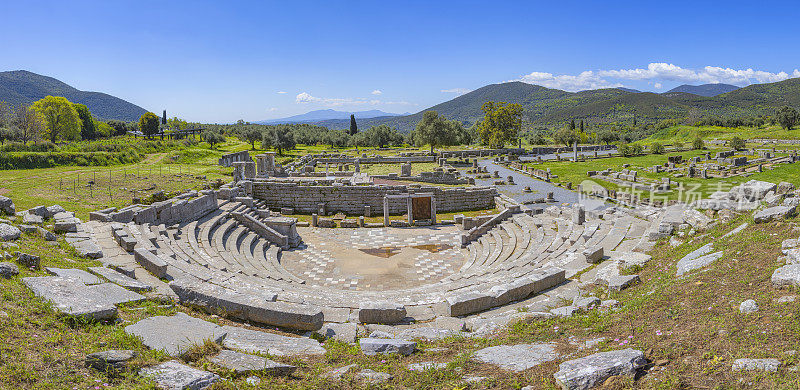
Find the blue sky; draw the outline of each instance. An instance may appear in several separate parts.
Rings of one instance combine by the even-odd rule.
[[[387,1],[114,1],[5,2],[2,7],[0,70],[24,69],[57,78],[80,89],[107,92],[156,112],[166,108],[169,115],[205,122],[253,121],[292,115],[323,108],[351,111],[378,109],[390,112],[416,112],[487,84],[516,80],[573,91],[620,85],[659,93],[681,84],[724,82],[743,85],[800,76],[800,52],[796,50],[800,29],[800,12],[793,2],[641,2],[589,1],[585,2]]]

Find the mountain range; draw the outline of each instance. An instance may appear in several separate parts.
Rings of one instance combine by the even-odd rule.
[[[355,115],[360,129],[385,124],[403,131],[411,131],[426,110],[435,110],[449,119],[457,120],[469,127],[484,116],[481,107],[486,101],[517,103],[523,106],[525,127],[558,127],[572,119],[585,121],[590,124],[604,122],[632,122],[634,118],[642,123],[665,119],[708,116],[752,116],[773,114],[776,108],[786,105],[800,108],[800,77],[773,83],[755,84],[741,88],[727,84],[683,85],[661,94],[624,88],[612,88],[572,92],[519,82],[510,82],[488,85],[413,114],[394,114],[376,110],[353,112],[319,110],[286,118],[257,122],[266,124],[287,123],[310,123],[334,129],[348,129],[350,114]],[[0,100],[14,104],[31,103],[48,95],[63,96],[73,102],[85,104],[94,115],[101,119],[116,119],[134,122],[145,112],[143,108],[116,97],[100,92],[82,91],[53,78],[21,70],[17,71],[0,72]]]
[[[90,112],[98,118],[106,120],[114,119],[128,121],[135,121],[147,111],[141,107],[114,96],[99,92],[82,91],[54,78],[23,70],[0,72],[0,100],[12,104],[29,104],[46,96],[63,96],[72,102],[86,105]]]
[[[682,86],[662,94],[619,88],[612,88],[570,92],[519,82],[511,82],[488,85],[416,113],[404,116],[372,118],[358,121],[359,129],[385,124],[403,131],[411,131],[426,110],[434,110],[450,119],[461,121],[466,126],[470,126],[483,117],[481,106],[485,101],[496,101],[521,104],[524,109],[524,121],[530,127],[549,127],[560,126],[572,119],[584,120],[588,123],[611,122],[631,122],[635,118],[640,122],[653,122],[664,119],[681,118],[706,115],[723,116],[752,116],[773,114],[776,108],[785,105],[800,107],[800,77],[766,84],[755,84],[742,88],[721,84],[709,84],[702,86]],[[347,129],[350,121],[326,120],[314,123],[334,129]],[[698,93],[680,92],[687,89]],[[724,89],[732,91],[716,94]],[[710,94],[715,96],[704,96],[697,93]]]
[[[275,124],[304,123],[317,122],[327,120],[336,120],[347,119],[349,124],[349,116],[353,115],[358,119],[367,119],[379,117],[389,117],[407,115],[409,113],[403,114],[388,113],[378,110],[359,111],[353,112],[338,111],[330,109],[319,110],[311,111],[307,113],[283,118],[260,121],[254,123],[261,124]]]
[[[714,84],[692,85],[687,85],[685,84],[672,89],[665,93],[673,93],[678,92],[689,93],[701,96],[712,97],[739,89],[740,87],[734,85],[719,83]]]

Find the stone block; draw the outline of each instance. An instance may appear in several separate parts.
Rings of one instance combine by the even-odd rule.
[[[301,330],[316,330],[321,328],[323,321],[323,314],[319,308],[310,305],[275,302],[276,294],[268,292],[262,292],[260,296],[244,294],[202,282],[198,280],[187,279],[177,279],[170,283],[170,287],[178,296],[181,303],[202,308],[210,312],[263,324]]]
[[[447,315],[453,317],[467,315],[491,308],[495,298],[491,295],[474,292],[467,292],[456,295],[452,295],[446,298],[445,302],[447,306]]]
[[[280,363],[259,356],[247,354],[235,351],[223,350],[217,355],[209,358],[209,362],[233,371],[236,375],[244,375],[252,373],[261,373],[276,376],[290,376],[297,368],[296,366]]]
[[[154,254],[144,247],[134,248],[134,257],[137,263],[138,263],[152,274],[160,278],[165,278],[167,275],[167,263],[157,255]]]
[[[204,390],[209,388],[220,379],[216,374],[190,367],[176,360],[172,360],[154,366],[142,368],[138,373],[142,376],[152,378],[158,388],[169,390]]]
[[[74,279],[55,277],[30,277],[23,278],[23,282],[36,296],[51,302],[56,310],[64,314],[94,320],[110,319],[116,317],[117,311],[116,306],[107,299],[100,290],[93,289]]]
[[[145,346],[151,349],[163,351],[171,356],[179,356],[195,346],[201,346],[207,341],[221,343],[226,334],[222,327],[213,323],[191,317],[181,311],[172,316],[158,316],[146,318],[124,328],[126,333],[140,338]]]
[[[85,271],[78,269],[67,269],[51,267],[46,267],[45,269],[49,274],[60,277],[65,278],[69,278],[74,279],[84,284],[89,285],[98,284],[102,283],[102,280],[96,276],[89,273]]]
[[[588,263],[592,263],[594,264],[598,263],[603,260],[604,254],[604,250],[603,246],[597,245],[592,247],[585,249],[582,253]]]
[[[12,225],[5,223],[0,223],[0,242],[5,241],[11,241],[19,239],[21,235],[21,231],[16,227]]]
[[[787,218],[795,215],[795,207],[783,206],[775,206],[756,212],[753,216],[755,223],[763,223]]]
[[[391,324],[401,322],[406,316],[406,310],[404,306],[400,304],[392,302],[367,302],[363,303],[359,309],[359,322],[364,323]]]
[[[589,389],[602,384],[611,376],[634,376],[636,372],[647,364],[642,352],[630,348],[628,349],[596,353],[585,357],[564,362],[559,365],[559,370],[554,375],[557,383],[566,389]]]
[[[274,356],[293,356],[316,355],[323,355],[326,351],[319,342],[313,339],[305,337],[293,337],[238,327],[228,326],[224,326],[223,330],[227,333],[222,343],[225,348],[230,348],[252,353],[268,354]]]
[[[516,372],[520,372],[547,362],[558,359],[561,356],[556,352],[555,343],[536,343],[533,344],[502,345],[480,349],[474,353],[473,359],[482,363],[495,365],[504,370]]]
[[[129,290],[141,292],[152,290],[152,286],[123,274],[112,269],[104,267],[90,267],[89,270],[94,273],[116,284]]]
[[[33,255],[26,253],[17,251],[14,254],[17,259],[17,263],[27,268],[34,269],[39,269],[40,265],[40,256]]]
[[[416,349],[416,342],[397,339],[387,339],[365,338],[359,339],[359,345],[363,353],[369,356],[381,354],[391,354],[398,353],[407,356],[413,353]]]

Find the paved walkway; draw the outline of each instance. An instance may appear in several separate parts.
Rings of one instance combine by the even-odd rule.
[[[380,290],[412,287],[437,281],[456,272],[466,260],[460,246],[460,230],[455,226],[439,226],[435,227],[352,229],[332,229],[298,228],[298,233],[302,236],[305,245],[299,249],[282,251],[281,262],[288,270],[306,280],[309,284],[353,290]]]

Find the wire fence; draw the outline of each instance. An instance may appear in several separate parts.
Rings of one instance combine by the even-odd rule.
[[[59,173],[59,177],[54,181],[43,180],[37,191],[45,194],[52,191],[58,191],[52,198],[61,198],[66,197],[72,200],[91,199],[93,203],[117,204],[137,201],[157,191],[169,192],[206,186],[212,183],[205,174],[197,173],[197,168],[180,164],[152,164],[103,169],[84,170]]]

